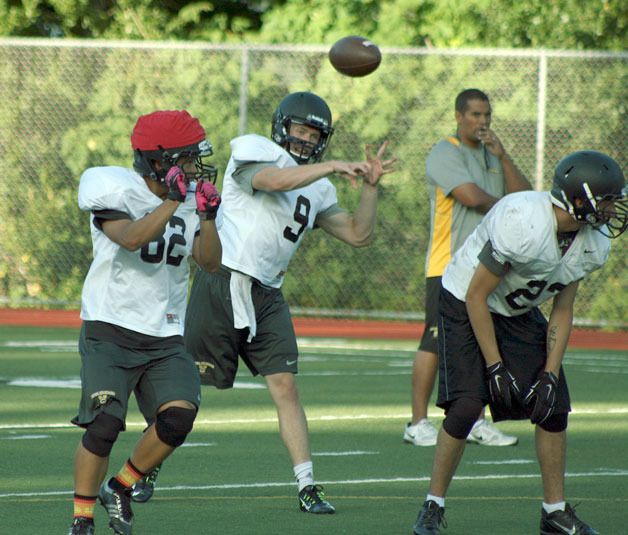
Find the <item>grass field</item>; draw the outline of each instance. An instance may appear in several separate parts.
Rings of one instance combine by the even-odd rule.
[[[279,437],[274,409],[262,381],[242,372],[234,390],[220,392],[203,386],[203,403],[193,432],[185,445],[168,460],[160,475],[155,496],[149,503],[135,505],[135,534],[248,534],[289,535],[300,533],[335,534],[409,534],[428,485],[433,449],[408,446],[401,441],[403,427],[409,418],[410,373],[415,343],[300,339],[301,357],[299,383],[302,400],[308,415],[316,477],[339,512],[324,518],[297,512],[296,490],[288,457]],[[0,533],[43,534],[66,533],[72,514],[72,455],[82,432],[68,424],[79,402],[77,330],[16,327],[0,327]],[[606,535],[628,533],[628,352],[570,351],[565,361],[574,411],[570,417],[567,486],[568,501],[579,506],[579,514]],[[534,449],[532,425],[525,422],[505,422],[502,429],[521,438],[516,447],[494,448],[468,446],[447,500],[448,535],[503,534],[538,534],[541,489]],[[121,435],[112,453],[110,472],[116,471],[129,454],[143,426],[133,401],[127,431]],[[105,511],[97,505],[96,514],[97,534],[109,533]],[[443,414],[434,408],[430,415],[439,420]]]

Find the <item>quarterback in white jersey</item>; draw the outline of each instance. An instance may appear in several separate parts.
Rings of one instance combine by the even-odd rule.
[[[439,307],[439,388],[437,405],[445,410],[445,417],[438,437],[429,491],[414,525],[415,535],[437,533],[444,520],[445,496],[465,447],[467,436],[484,405],[489,404],[494,420],[529,419],[535,426],[536,451],[542,475],[543,493],[540,527],[541,534],[597,535],[597,531],[577,517],[573,507],[565,502],[564,485],[567,428],[570,398],[562,363],[573,321],[573,307],[579,282],[607,261],[611,239],[620,235],[628,228],[628,193],[622,169],[611,157],[595,151],[579,151],[566,156],[556,166],[552,192],[519,192],[506,196],[497,203],[456,253],[444,272]],[[537,306],[553,298],[550,315],[547,321]]]
[[[232,153],[224,178],[219,232],[223,247],[223,268],[217,273],[197,272],[191,292],[185,327],[185,345],[197,361],[203,383],[222,388],[232,388],[240,356],[254,375],[263,375],[277,409],[282,438],[291,458],[299,492],[299,506],[302,511],[317,514],[329,514],[335,511],[314,481],[306,419],[299,398],[293,375],[297,372],[298,352],[289,310],[280,290],[289,263],[308,230],[318,226],[334,237],[356,247],[368,245],[373,236],[377,205],[377,185],[382,175],[393,170],[394,159],[382,160],[385,143],[373,158],[368,154],[364,162],[320,161],[333,131],[331,113],[325,101],[313,93],[299,92],[284,97],[273,115],[272,140],[256,135],[240,136],[231,142]],[[335,187],[326,176],[337,175],[355,181],[358,176],[363,182],[360,205],[353,215],[338,206]]]
[[[202,270],[218,270],[221,260],[221,246],[215,223],[220,197],[213,183],[216,175],[215,167],[202,163],[213,152],[200,122],[185,111],[156,111],[138,119],[130,138],[134,154],[133,169],[118,167],[95,167],[84,172],[79,183],[78,202],[81,209],[89,212],[94,258],[84,284],[81,310],[82,326],[79,342],[82,393],[78,415],[71,421],[86,430],[75,453],[74,517],[69,533],[75,535],[94,533],[94,509],[97,497],[108,512],[110,526],[117,534],[132,534],[133,515],[130,504],[136,484],[141,483],[185,440],[193,425],[200,402],[200,381],[194,361],[183,345],[183,329],[189,273],[188,259],[192,255]],[[112,448],[125,424],[129,397],[133,392],[148,425],[128,459],[116,475],[103,482]]]

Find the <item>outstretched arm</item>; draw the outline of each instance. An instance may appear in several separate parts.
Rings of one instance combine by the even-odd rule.
[[[376,218],[378,195],[377,187],[382,175],[393,172],[396,158],[381,160],[388,145],[387,141],[380,146],[374,158],[370,152],[370,148],[366,146],[367,172],[363,177],[363,183],[359,206],[353,215],[343,211],[327,217],[318,218],[317,223],[321,228],[338,239],[355,247],[362,247],[371,243],[374,233]]]

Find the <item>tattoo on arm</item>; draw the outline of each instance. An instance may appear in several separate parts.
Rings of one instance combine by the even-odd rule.
[[[547,348],[548,352],[552,351],[556,345],[557,337],[557,332],[558,328],[557,326],[553,326],[549,329],[547,337]]]

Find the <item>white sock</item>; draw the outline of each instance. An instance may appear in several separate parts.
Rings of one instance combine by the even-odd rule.
[[[306,486],[314,484],[313,471],[313,465],[312,461],[307,461],[294,466],[293,469],[296,480],[297,479],[299,493]]]
[[[444,508],[445,506],[445,499],[444,497],[440,497],[429,494],[427,494],[426,501],[431,501],[429,500],[436,502],[439,506],[440,507]]]
[[[544,502],[542,502],[542,506],[546,513],[550,514],[556,511],[564,511],[566,506],[566,502],[565,501],[561,501],[561,502],[554,503],[552,504],[548,504]]]

